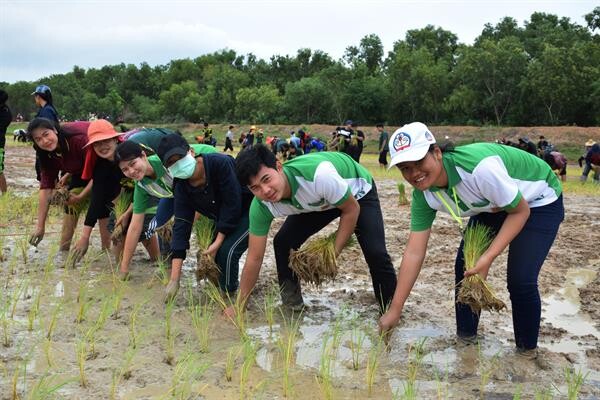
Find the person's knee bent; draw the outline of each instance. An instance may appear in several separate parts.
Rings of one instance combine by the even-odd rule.
[[[540,297],[537,283],[518,283],[520,282],[510,283],[507,284],[507,288],[510,294],[510,298],[512,302],[517,302],[521,303],[526,302],[540,302]]]

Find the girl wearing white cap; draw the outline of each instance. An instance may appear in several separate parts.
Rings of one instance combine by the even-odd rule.
[[[517,149],[493,143],[477,143],[442,151],[432,134],[424,124],[415,121],[395,131],[389,142],[391,160],[390,167],[395,165],[414,188],[411,209],[411,231],[400,267],[397,287],[389,310],[379,319],[380,330],[387,331],[398,323],[405,302],[419,274],[425,255],[432,224],[438,211],[449,213],[463,230],[461,217],[469,216],[469,224],[480,223],[491,228],[495,236],[487,251],[478,259],[474,268],[464,271],[463,242],[459,246],[455,264],[455,281],[457,286],[465,276],[479,274],[485,279],[493,261],[508,247],[507,282],[511,300],[515,341],[518,353],[532,359],[537,358],[537,344],[541,313],[541,303],[537,282],[540,269],[555,238],[564,214],[561,185],[549,166],[539,158]],[[479,315],[472,312],[469,306],[457,303],[455,307],[458,338],[468,342],[476,342]]]

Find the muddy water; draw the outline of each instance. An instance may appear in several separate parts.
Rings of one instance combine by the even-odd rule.
[[[510,399],[519,391],[524,399],[551,388],[554,398],[566,398],[565,368],[574,368],[588,374],[579,398],[591,399],[600,397],[600,273],[600,263],[593,245],[600,237],[592,227],[600,218],[600,208],[586,206],[598,199],[587,196],[565,196],[567,215],[539,278],[543,304],[540,345],[548,370],[515,355],[505,269],[506,255],[502,255],[492,266],[489,280],[509,307],[509,312],[481,315],[479,347],[456,344],[452,291],[454,254],[459,239],[450,219],[440,215],[433,229],[430,249],[421,274],[406,305],[400,325],[390,336],[388,346],[380,355],[370,394],[366,378],[369,355],[376,347],[376,307],[367,268],[357,247],[348,249],[342,254],[339,279],[318,289],[305,286],[304,295],[307,308],[301,316],[289,371],[289,398],[322,399],[328,390],[332,398],[377,399],[399,398],[408,391],[416,391],[415,398]],[[272,335],[261,310],[265,290],[277,279],[270,245],[255,294],[249,308],[247,333],[255,347],[256,357],[244,374],[244,356],[238,331],[215,310],[210,323],[209,352],[201,353],[190,315],[188,288],[195,300],[203,296],[203,284],[197,285],[192,275],[193,257],[185,261],[183,286],[171,316],[172,352],[166,337],[166,311],[161,297],[163,286],[155,277],[156,270],[139,248],[132,265],[132,279],[121,288],[112,280],[110,260],[105,257],[74,270],[60,268],[65,256],[50,257],[56,236],[48,235],[38,249],[26,247],[27,264],[19,248],[21,237],[7,237],[2,244],[7,260],[1,263],[2,304],[10,304],[5,312],[16,310],[5,326],[11,345],[0,348],[0,399],[11,398],[13,377],[18,370],[17,393],[26,398],[46,373],[52,383],[66,383],[58,391],[59,398],[80,399],[110,399],[113,383],[115,399],[156,399],[176,397],[201,399],[284,398],[284,365],[279,338],[286,335],[290,314],[276,312]],[[407,239],[408,208],[398,208],[394,181],[382,181],[378,183],[383,208],[389,250],[397,266]],[[83,369],[88,386],[82,387],[75,348],[98,323],[105,302],[110,303],[110,314],[94,335],[94,357],[84,361]],[[363,336],[355,370],[352,348],[357,334]],[[231,382],[225,378],[229,353],[235,354]],[[322,383],[322,365],[327,358],[331,387]],[[331,343],[337,329],[336,348],[324,359],[324,345]],[[29,319],[38,297],[40,310],[28,331]],[[123,293],[118,312],[114,311],[115,293]],[[11,233],[26,230],[25,223],[10,226]],[[86,310],[83,322],[74,322],[83,304]],[[57,231],[56,216],[47,231]],[[45,339],[54,318],[54,327],[50,340]],[[172,363],[166,362],[168,352],[174,355]],[[136,339],[136,349],[132,348],[132,331]],[[99,246],[95,236],[92,248]]]

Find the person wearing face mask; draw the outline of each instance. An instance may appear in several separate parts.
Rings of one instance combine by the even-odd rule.
[[[162,164],[159,157],[155,154],[148,156],[140,144],[131,139],[117,145],[115,152],[115,160],[124,175],[135,182],[131,217],[124,244],[119,272],[119,278],[125,280],[129,278],[129,266],[139,238],[142,233],[146,213],[154,211],[156,215],[152,221],[167,221],[173,216],[173,193],[172,189],[173,178]],[[193,147],[198,154],[218,151],[210,145],[201,144],[194,144]],[[156,226],[156,222],[150,222],[147,234],[146,241],[153,236]],[[159,199],[158,205],[154,204]]]
[[[133,193],[133,183],[131,179],[125,177],[115,162],[115,152],[118,145],[126,140],[130,140],[140,144],[146,151],[154,153],[162,137],[168,134],[174,134],[174,131],[163,128],[138,128],[122,133],[117,132],[109,121],[102,119],[96,119],[90,123],[87,131],[88,143],[84,146],[87,152],[82,175],[83,179],[93,179],[90,204],[79,239],[73,249],[75,263],[84,256],[88,249],[91,233],[95,224],[99,222],[102,248],[106,249],[110,248],[110,231],[120,225],[126,233],[131,213],[131,207],[116,220],[113,210],[113,203],[121,191]],[[151,236],[149,232],[150,226],[155,219],[151,217],[155,214],[155,203],[146,214],[141,241],[149,250],[150,241],[146,240],[146,236]],[[114,254],[118,259],[123,247],[122,241],[117,241],[113,247]],[[156,225],[165,223],[168,221],[157,221]]]
[[[57,123],[45,118],[36,118],[29,123],[27,130],[32,137],[37,156],[40,162],[40,187],[36,229],[29,239],[30,245],[37,246],[42,240],[45,233],[45,225],[53,190],[57,187],[67,187],[70,193],[65,205],[60,244],[60,251],[68,251],[83,203],[91,190],[91,182],[81,178],[85,157],[84,147],[87,142],[87,129],[90,122],[73,122],[59,127]]]
[[[541,314],[541,302],[538,287],[538,277],[564,216],[562,185],[545,161],[536,156],[511,147],[495,143],[476,143],[442,150],[427,127],[418,121],[398,129],[390,138],[389,147],[391,157],[390,168],[395,165],[414,188],[411,204],[411,230],[399,270],[398,284],[389,309],[379,320],[380,330],[387,331],[398,323],[405,303],[422,267],[433,222],[438,211],[449,213],[463,231],[462,216],[470,217],[468,225],[482,224],[490,228],[495,236],[489,247],[469,270],[464,269],[463,242],[459,245],[455,262],[455,281],[457,294],[464,277],[478,274],[485,280],[493,262],[508,246],[507,287],[510,294],[516,353],[525,359],[535,360],[540,368],[545,368],[538,358],[537,346]],[[471,311],[468,305],[455,303],[457,340],[462,343],[476,343],[480,315]]]
[[[249,190],[238,183],[235,173],[235,162],[232,157],[217,153],[200,153],[179,135],[167,135],[162,140],[157,151],[157,155],[173,177],[174,207],[175,221],[171,245],[172,263],[171,279],[166,289],[166,298],[171,299],[177,294],[183,261],[189,248],[189,240],[193,227],[195,211],[213,220],[215,224],[215,235],[212,243],[205,252],[214,259],[220,270],[219,285],[221,289],[232,297],[238,286],[239,259],[248,247],[248,210],[253,197]]]

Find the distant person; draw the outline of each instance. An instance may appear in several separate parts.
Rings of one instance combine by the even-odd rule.
[[[230,125],[226,134],[225,141],[225,146],[223,151],[226,152],[229,150],[234,151],[233,145],[234,135],[233,131],[234,127],[233,125]]]
[[[384,129],[384,124],[377,124],[376,129],[379,134],[379,164],[381,168],[385,168],[388,164],[387,161],[388,145],[389,135]]]
[[[597,143],[591,139],[585,143],[584,148],[584,153],[578,160],[579,166],[583,168],[582,173],[580,180],[582,183],[586,181],[588,176],[591,171],[594,171],[594,175],[593,178],[594,182],[598,183],[599,179],[598,173],[593,169],[590,161],[592,157],[587,157],[593,146]]]
[[[250,147],[254,145],[255,136],[256,130],[256,126],[252,125],[254,126],[251,126],[248,132],[245,136],[244,140],[242,144],[243,149],[249,148]]]
[[[203,123],[204,128],[201,130],[200,135],[196,137],[196,141],[201,144],[205,144],[210,145],[214,147],[216,147],[216,140],[213,136],[213,133],[212,128],[209,128],[209,124],[206,122]]]
[[[537,145],[538,153],[541,155],[549,144],[549,143],[543,135],[540,135],[539,138]]]
[[[54,122],[59,123],[58,113],[53,104],[53,99],[50,87],[42,84],[37,86],[32,94],[34,97],[35,104],[39,107],[39,109],[35,117],[38,118],[44,118]],[[35,161],[36,178],[39,182],[41,179],[41,170],[39,158],[39,154],[36,153],[36,163]]]
[[[6,180],[4,174],[4,165],[5,151],[6,135],[7,129],[10,124],[12,120],[12,114],[10,109],[7,104],[8,96],[7,91],[0,89],[0,192],[4,195],[7,191],[7,185]]]
[[[538,156],[538,153],[536,145],[527,137],[522,137],[518,139],[519,143],[519,148],[533,155]]]
[[[256,144],[261,144],[263,143],[264,135],[264,131],[261,127],[260,129],[258,129],[256,136]]]

